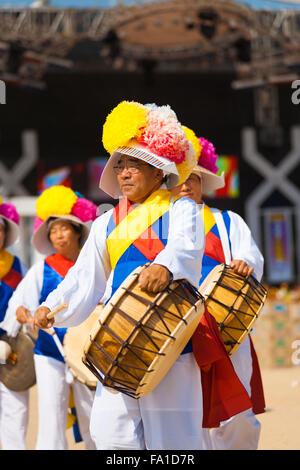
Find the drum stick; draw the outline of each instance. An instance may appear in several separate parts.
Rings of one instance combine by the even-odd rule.
[[[69,305],[65,302],[63,303],[55,309],[49,313],[47,315],[47,319],[49,319],[49,320],[54,318],[59,312],[67,308],[68,306]]]

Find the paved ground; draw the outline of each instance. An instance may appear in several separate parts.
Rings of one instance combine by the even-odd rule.
[[[273,369],[262,369],[263,380],[268,411],[258,417],[262,424],[262,429],[261,438],[259,444],[259,450],[300,450],[300,434],[299,430],[300,416],[300,366],[291,368]],[[28,449],[34,449],[37,429],[37,394],[36,387],[32,387],[30,397],[30,405],[31,409],[27,441]],[[72,430],[68,429],[67,434],[70,449],[75,450],[83,450],[85,446],[81,443],[75,445]]]

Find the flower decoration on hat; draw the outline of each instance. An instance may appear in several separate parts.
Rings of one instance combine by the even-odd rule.
[[[34,223],[34,232],[38,229],[41,224],[51,216],[60,216],[72,215],[77,217],[83,222],[92,221],[96,219],[97,215],[96,216],[97,207],[95,204],[74,191],[70,188],[62,185],[58,185],[45,189],[36,201],[36,217]]]
[[[0,195],[0,217],[3,216],[10,220],[18,225],[19,225],[20,219],[19,215],[14,204],[7,202],[8,203],[4,203]]]
[[[159,157],[166,159],[175,164],[180,175],[181,169],[185,176],[187,172],[191,172],[195,162],[193,162],[194,155],[194,147],[190,145],[189,138],[190,132],[187,133],[178,120],[176,115],[169,105],[159,106],[152,104],[143,105],[136,102],[123,101],[110,112],[103,127],[103,135],[102,140],[104,148],[111,154],[120,147],[125,146],[130,146],[134,147],[137,144],[144,146],[149,152]]]
[[[187,152],[185,160],[176,167],[178,171],[180,176],[180,182],[177,184],[180,184],[187,180],[193,169],[197,164],[200,155],[201,149],[201,145],[199,140],[193,130],[185,126],[182,126],[186,136],[192,147],[194,151]]]
[[[214,145],[209,141],[206,139],[200,136],[199,141],[202,149],[201,150],[200,156],[198,160],[198,165],[201,166],[215,174],[218,172],[218,168],[216,164],[217,158],[218,160],[218,155],[216,154]]]

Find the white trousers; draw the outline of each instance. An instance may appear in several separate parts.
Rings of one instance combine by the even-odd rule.
[[[134,399],[121,393],[112,393],[99,382],[97,388],[91,418],[91,434],[98,450],[139,450],[143,449],[156,450],[164,449],[169,450],[188,449],[203,450],[202,419],[203,414],[201,378],[200,371],[192,353],[188,353],[180,356],[165,377],[149,395],[139,399]]]
[[[261,425],[252,410],[253,409],[249,409],[234,416],[228,420],[221,423],[220,427],[212,429],[208,436],[206,431],[206,439],[207,447],[216,450],[257,450],[261,429]],[[239,348],[231,358],[231,360],[237,375],[250,396],[251,392],[250,384],[252,373],[252,362],[250,344],[250,338],[247,336]]]
[[[26,450],[26,435],[29,413],[28,414],[29,404],[29,390],[18,392],[13,391],[7,388],[4,384],[0,382],[0,437],[1,445],[3,450]]]
[[[66,434],[67,417],[69,402],[70,385],[67,380],[66,365],[60,361],[52,358],[39,355],[34,356],[37,381],[38,395],[38,433],[36,445],[36,450],[68,450]],[[95,445],[90,436],[89,427],[91,411],[95,392],[91,390],[85,385],[74,379],[71,385],[73,393],[80,432],[85,444],[85,448],[91,450],[95,449]]]

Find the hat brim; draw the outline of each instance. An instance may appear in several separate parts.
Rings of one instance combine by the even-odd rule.
[[[38,228],[33,235],[31,240],[34,248],[42,254],[48,256],[55,251],[51,242],[48,237],[48,222],[50,218],[54,218],[59,219],[66,220],[72,223],[72,222],[82,226],[82,234],[80,240],[80,247],[81,249],[87,239],[89,234],[90,228],[87,223],[82,222],[78,217],[71,215],[53,215],[45,220]]]
[[[217,175],[212,172],[201,166],[197,165],[193,170],[192,173],[198,174],[201,178],[202,184],[202,192],[203,194],[207,194],[211,192],[221,188],[224,187],[225,183],[224,177],[224,173],[220,174],[222,175]]]
[[[13,244],[17,242],[20,234],[20,230],[18,225],[14,222],[6,217],[2,215],[0,215],[1,218],[6,221],[7,226],[7,230],[4,243],[3,248],[6,248],[13,245]]]
[[[168,175],[166,185],[169,190],[180,182],[180,177],[175,163],[148,151],[147,148],[139,144],[135,144],[137,145],[120,147],[115,150],[109,158],[101,175],[99,184],[99,188],[115,199],[119,198],[122,194],[119,185],[116,173],[113,168],[122,155],[126,155],[143,161],[163,171],[164,175]]]

